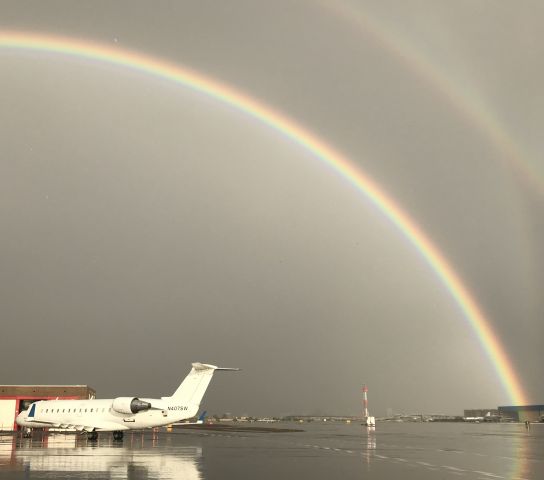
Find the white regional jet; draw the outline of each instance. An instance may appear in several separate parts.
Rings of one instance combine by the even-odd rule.
[[[114,399],[84,400],[54,400],[34,402],[27,410],[20,413],[15,420],[18,425],[27,429],[38,428],[73,428],[82,433],[86,431],[89,439],[96,440],[99,431],[107,432],[111,431],[115,440],[122,440],[124,430],[139,429],[168,425],[186,419],[194,417],[198,412],[201,401],[215,371],[220,370],[240,370],[236,368],[220,368],[213,365],[194,363],[190,372],[172,396],[158,399],[127,397],[118,397]]]

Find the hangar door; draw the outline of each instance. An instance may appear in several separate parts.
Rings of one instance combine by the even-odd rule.
[[[0,400],[0,430],[13,430],[14,423],[15,419],[15,415],[16,399],[8,399],[6,400]]]

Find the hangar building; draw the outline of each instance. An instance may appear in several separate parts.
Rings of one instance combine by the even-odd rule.
[[[95,397],[95,390],[86,385],[0,385],[0,431],[7,431],[17,430],[15,419],[19,412],[26,410],[34,401],[61,399],[65,400],[74,399],[91,399]]]
[[[499,406],[498,408],[499,414],[502,420],[518,422],[523,422],[527,421],[534,422],[540,422],[544,421],[544,405],[528,405],[524,406]]]

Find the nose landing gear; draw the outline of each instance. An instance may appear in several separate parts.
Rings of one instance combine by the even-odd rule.
[[[113,434],[113,440],[118,441],[124,440],[123,439],[123,431],[114,431]]]

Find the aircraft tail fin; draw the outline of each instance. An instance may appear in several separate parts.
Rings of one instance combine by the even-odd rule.
[[[237,371],[237,368],[223,368],[212,365],[199,363],[193,363],[192,368],[190,372],[178,388],[170,398],[185,405],[198,408],[214,373],[217,370],[226,370]]]

